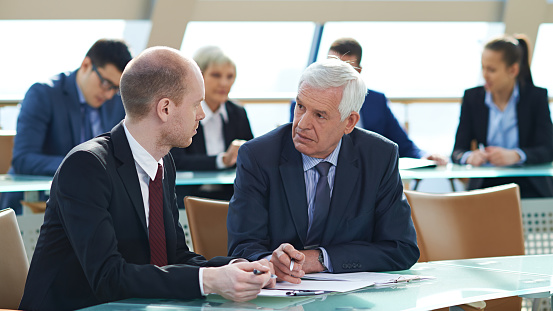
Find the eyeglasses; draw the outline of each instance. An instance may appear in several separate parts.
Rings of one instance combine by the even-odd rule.
[[[93,64],[92,63],[92,68],[99,78],[101,83],[101,87],[106,91],[108,91],[115,90],[116,94],[119,94],[120,88],[119,90],[119,86],[117,86],[112,82],[104,78],[97,69],[97,67]]]

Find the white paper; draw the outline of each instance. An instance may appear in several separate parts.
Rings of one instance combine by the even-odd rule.
[[[340,274],[320,273],[316,273],[307,275],[303,277],[303,279],[310,280],[324,281],[328,282],[332,281],[363,282],[363,281],[370,282],[376,284],[383,284],[401,282],[408,282],[414,280],[430,279],[435,277],[430,277],[417,275],[395,274],[386,273],[370,272],[357,272],[355,273],[344,273]]]

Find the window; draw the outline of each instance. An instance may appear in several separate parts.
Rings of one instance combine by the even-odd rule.
[[[541,24],[539,29],[532,61],[531,68],[532,73],[535,85],[547,88],[550,97],[553,96],[553,60],[551,56],[553,53],[553,41],[550,39],[553,38],[553,25],[551,22],[546,24]]]
[[[307,65],[315,26],[313,22],[190,22],[187,26],[181,49],[185,55],[192,57],[199,48],[208,45],[218,45],[237,64],[237,77],[229,97],[234,98],[246,98],[295,97],[299,77]]]
[[[465,89],[482,84],[481,71],[481,53],[483,46],[490,37],[503,33],[505,26],[501,23],[471,22],[330,22],[325,24],[318,59],[326,57],[330,44],[336,39],[342,37],[353,37],[363,46],[363,55],[361,65],[363,69],[362,74],[368,87],[382,92],[391,97],[461,97]]]
[[[145,48],[149,34],[151,25],[151,21],[97,20],[1,20],[0,25],[0,33],[2,33],[3,46],[0,50],[0,67],[3,73],[0,77],[0,99],[22,99],[26,91],[32,84],[64,71],[74,70],[78,68],[91,45],[100,38],[124,38],[131,47],[133,55],[136,55]]]

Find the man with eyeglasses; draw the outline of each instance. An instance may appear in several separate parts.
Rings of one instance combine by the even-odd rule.
[[[90,48],[81,64],[80,68],[72,72],[60,73],[44,83],[36,83],[30,87],[21,103],[21,108],[17,122],[17,132],[14,143],[12,164],[9,173],[29,175],[40,175],[53,176],[64,157],[73,147],[98,135],[109,131],[123,119],[125,115],[119,92],[119,83],[123,70],[131,58],[128,46],[122,40],[100,39]],[[23,193],[3,193],[0,197],[0,208],[12,207],[19,215],[21,211],[20,201],[23,197]]]

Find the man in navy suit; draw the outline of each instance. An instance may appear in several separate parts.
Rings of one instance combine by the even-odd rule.
[[[409,206],[403,194],[403,188],[398,168],[398,145],[376,133],[355,127],[360,118],[359,113],[366,91],[366,87],[359,74],[352,66],[335,57],[309,65],[300,79],[293,122],[246,143],[239,150],[234,195],[230,202],[227,222],[229,254],[255,260],[269,257],[279,279],[297,283],[304,273],[327,271],[336,273],[364,271],[384,271],[408,269],[419,259],[419,251]],[[328,167],[327,173],[319,172],[319,165]]]
[[[208,261],[203,257],[190,251],[185,242],[184,231],[179,223],[175,192],[176,169],[169,151],[173,147],[186,147],[190,144],[200,121],[205,115],[200,104],[204,96],[203,80],[198,67],[193,61],[182,56],[179,51],[168,48],[149,48],[126,66],[121,79],[121,91],[126,114],[126,118],[109,132],[77,146],[70,151],[55,174],[42,228],[30,267],[20,308],[26,310],[73,310],[111,301],[129,298],[164,298],[187,299],[198,298],[213,292],[236,301],[243,301],[255,298],[262,287],[274,285],[270,263],[265,260],[252,263],[227,257],[216,257]],[[252,273],[255,268],[263,272],[260,276]]]
[[[365,97],[364,102],[359,112],[360,118],[357,126],[380,134],[398,144],[400,157],[421,158],[425,158],[436,161],[440,165],[444,165],[448,162],[445,157],[438,154],[428,154],[417,147],[415,143],[410,139],[393,114],[388,105],[388,101],[385,94],[369,89]],[[333,42],[329,50],[328,55],[336,56],[352,65],[360,74],[363,68],[360,66],[362,55],[362,47],[355,39],[349,38],[340,38]],[[291,107],[291,122],[294,114],[295,101],[293,101]]]
[[[132,58],[126,43],[120,40],[100,39],[88,51],[78,70],[68,73],[61,73],[44,83],[37,83],[31,86],[22,102],[17,124],[17,132],[14,143],[12,165],[10,173],[30,175],[40,175],[53,176],[65,155],[75,146],[102,133],[107,132],[124,118],[125,114],[118,91],[121,74],[127,64]],[[20,214],[21,208],[19,201],[23,199],[23,194],[19,192],[1,194],[0,208],[12,207]]]

